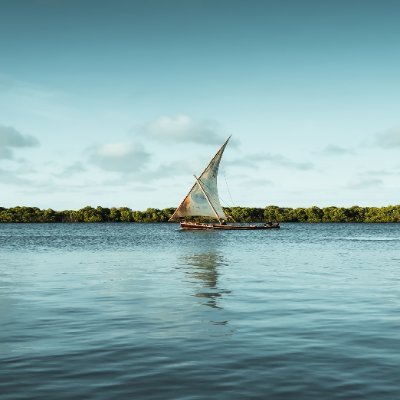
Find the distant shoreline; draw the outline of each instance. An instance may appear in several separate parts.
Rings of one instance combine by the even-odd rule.
[[[315,206],[307,208],[292,208],[273,206],[268,206],[264,208],[240,207],[228,207],[224,208],[225,213],[230,216],[232,221],[239,222],[259,222],[268,221],[291,222],[324,223],[400,223],[400,205],[382,207],[363,207],[355,206],[347,208],[333,206],[321,208]],[[136,211],[126,207],[115,208],[95,207],[88,206],[78,210],[71,210],[57,211],[50,209],[41,209],[34,207],[18,207],[6,208],[0,207],[0,223],[99,223],[103,222],[124,223],[134,222],[138,223],[155,222],[167,222],[176,208],[167,208],[163,209],[149,208],[144,211]]]

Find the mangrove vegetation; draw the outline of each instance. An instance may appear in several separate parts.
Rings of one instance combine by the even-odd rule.
[[[236,222],[264,222],[268,221],[289,222],[324,223],[395,223],[400,222],[400,205],[381,207],[364,207],[354,206],[349,208],[337,207],[330,207],[320,208],[315,206],[308,208],[286,208],[275,206],[268,206],[264,208],[236,207],[224,208],[225,213],[229,216],[229,220]],[[41,209],[34,207],[20,207],[6,208],[0,207],[0,222],[5,223],[98,223],[102,222],[123,223],[133,222],[137,223],[160,222],[167,222],[176,208],[167,208],[163,209],[149,208],[144,211],[136,211],[126,207],[117,208],[95,207],[88,206],[78,210],[71,210],[57,211],[50,209]]]

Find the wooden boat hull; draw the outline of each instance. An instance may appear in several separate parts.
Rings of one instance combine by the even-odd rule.
[[[280,228],[279,224],[265,225],[245,225],[211,224],[202,223],[180,222],[180,226],[182,230],[261,230],[278,229]]]

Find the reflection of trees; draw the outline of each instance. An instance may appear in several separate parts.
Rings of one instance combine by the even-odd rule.
[[[185,273],[196,280],[194,282],[200,282],[201,286],[194,296],[199,298],[203,298],[207,301],[204,304],[210,307],[219,308],[217,301],[220,297],[227,293],[230,293],[230,291],[219,288],[218,283],[219,272],[217,268],[225,264],[223,257],[217,253],[212,251],[203,253],[195,254],[184,257],[185,264],[187,267]]]

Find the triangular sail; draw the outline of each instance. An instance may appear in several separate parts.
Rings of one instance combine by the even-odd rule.
[[[210,217],[220,219],[227,219],[219,200],[217,182],[218,170],[222,155],[230,138],[230,136],[217,152],[184,199],[169,220],[175,220],[183,217],[192,216],[199,216]]]

